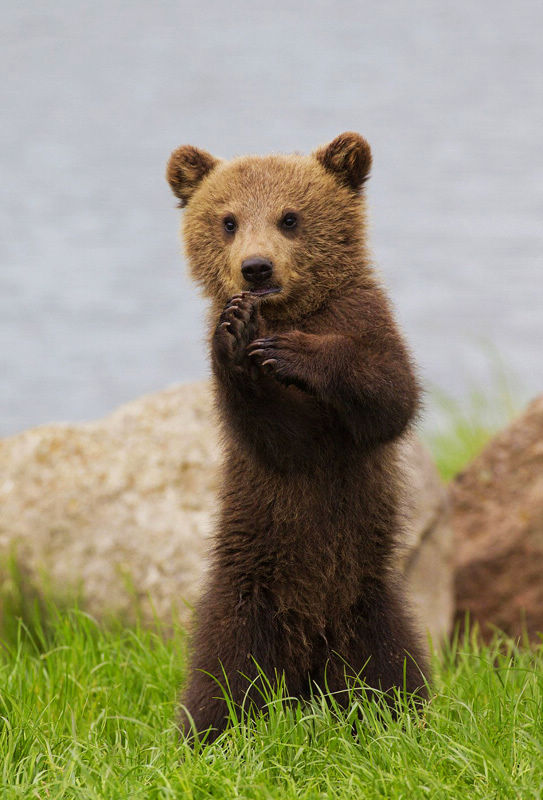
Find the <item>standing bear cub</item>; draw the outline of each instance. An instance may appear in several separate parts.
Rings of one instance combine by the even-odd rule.
[[[417,410],[419,391],[411,362],[383,291],[371,268],[366,243],[364,184],[371,166],[370,147],[359,134],[347,132],[309,156],[278,155],[220,160],[192,146],[183,146],[172,152],[166,178],[185,211],[183,233],[191,273],[211,301],[209,320],[211,363],[224,447],[221,502],[207,588],[198,606],[189,677],[183,700],[181,728],[214,738],[226,727],[228,710],[220,684],[227,686],[236,705],[264,705],[258,671],[274,682],[283,675],[289,696],[308,697],[313,683],[334,693],[339,702],[347,702],[350,679],[359,674],[368,686],[387,692],[397,686],[424,695],[425,658],[397,585],[390,557],[402,528],[398,510],[400,487],[397,446]]]

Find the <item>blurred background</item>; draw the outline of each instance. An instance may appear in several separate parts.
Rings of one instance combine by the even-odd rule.
[[[291,3],[151,2],[3,2],[0,156],[2,237],[0,243],[0,436],[44,422],[92,419],[141,394],[208,374],[204,342],[204,303],[186,277],[178,237],[179,212],[163,176],[170,150],[187,141],[226,158],[245,153],[309,151],[347,129],[359,130],[372,144],[375,166],[368,187],[373,252],[429,391],[427,425],[433,420],[436,390],[463,401],[473,389],[493,384],[496,370],[508,376],[519,403],[543,387],[543,223],[543,4],[529,0],[444,3],[396,0],[386,3],[321,1]]]

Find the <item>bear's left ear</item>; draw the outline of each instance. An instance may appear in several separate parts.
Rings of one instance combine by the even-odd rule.
[[[190,145],[184,145],[173,151],[167,166],[166,177],[174,194],[180,199],[180,208],[185,206],[203,178],[219,163],[219,159],[217,159],[207,152]]]
[[[334,174],[338,180],[352,190],[358,192],[369,175],[372,161],[371,150],[367,141],[356,132],[345,132],[336,137],[332,142],[317,149],[313,154],[326,170]]]

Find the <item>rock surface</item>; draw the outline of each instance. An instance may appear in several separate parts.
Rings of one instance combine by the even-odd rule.
[[[494,438],[474,462],[454,480],[451,486],[452,524],[454,528],[456,573],[455,579],[456,619],[462,625],[467,610],[472,620],[479,622],[484,637],[490,638],[494,625],[515,637],[521,636],[524,628],[532,639],[539,641],[538,632],[543,632],[543,394],[530,404],[527,410],[506,429]]]
[[[451,629],[454,610],[453,538],[449,515],[449,501],[431,454],[415,436],[406,441],[402,454],[406,477],[405,507],[406,533],[405,544],[398,551],[399,566],[406,577],[408,596],[419,619],[435,644],[448,635]]]
[[[202,383],[169,389],[131,402],[104,419],[89,424],[41,426],[0,442],[0,553],[15,544],[17,559],[38,584],[42,572],[49,577],[53,589],[80,588],[85,607],[97,616],[110,611],[130,616],[137,597],[146,616],[152,614],[151,602],[158,617],[170,621],[173,605],[183,614],[186,610],[184,603],[194,600],[205,564],[206,541],[210,528],[210,499],[216,487],[216,467],[219,453],[211,417],[211,404],[207,385]]]
[[[174,387],[133,401],[102,420],[87,424],[41,426],[0,442],[0,553],[6,553],[15,545],[17,558],[37,586],[48,580],[53,589],[78,589],[85,608],[98,616],[111,612],[131,618],[136,601],[146,619],[156,615],[167,623],[175,612],[186,621],[202,580],[215,501],[219,450],[208,384],[203,382]],[[448,632],[452,615],[451,534],[444,515],[445,493],[430,456],[415,437],[406,443],[404,454],[408,477],[408,540],[399,555],[411,596],[422,622],[436,639]]]

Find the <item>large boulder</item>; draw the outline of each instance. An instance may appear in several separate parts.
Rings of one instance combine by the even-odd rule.
[[[99,617],[111,612],[130,618],[136,606],[147,620],[155,615],[168,623],[175,613],[187,620],[202,579],[215,505],[219,451],[213,410],[208,384],[201,382],[176,387],[132,401],[101,421],[75,425],[56,424],[39,427],[0,442],[0,555],[15,547],[16,557],[35,586],[63,593],[77,591],[85,608]],[[409,592],[425,626],[437,640],[448,631],[453,608],[450,557],[450,530],[443,521],[445,494],[429,454],[415,437],[407,441],[403,452],[408,481],[404,514],[407,519],[408,538],[398,557],[407,578]]]
[[[110,612],[131,618],[137,605],[147,618],[155,614],[163,620],[171,620],[172,611],[186,617],[187,605],[195,598],[205,565],[206,541],[211,526],[211,498],[216,487],[217,444],[208,387],[202,382],[173,388],[132,401],[101,421],[75,425],[58,424],[41,426],[0,442],[0,553],[13,549],[25,573],[40,588],[46,581],[54,593],[79,593],[85,608],[99,616]]]
[[[408,597],[424,630],[428,632],[436,645],[450,633],[454,611],[453,568],[453,539],[449,516],[449,503],[447,493],[438,473],[432,456],[416,436],[412,436],[406,440],[402,450],[402,457],[405,474],[405,495],[403,512],[405,521],[405,539],[398,549],[398,563],[406,579]]]
[[[521,636],[524,631],[534,640],[539,641],[538,633],[543,632],[543,394],[530,404],[527,410],[506,429],[494,438],[468,468],[458,475],[451,486],[452,522],[454,531],[456,572],[455,576],[456,618],[462,627],[467,611],[472,621],[479,623],[483,635],[488,639],[496,627],[515,637]]]

